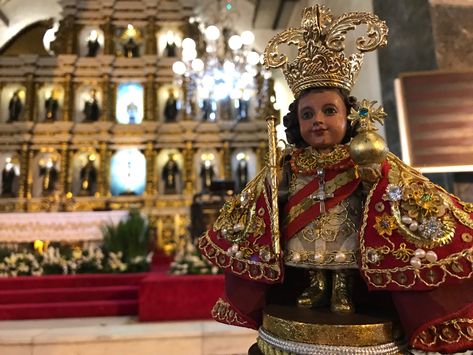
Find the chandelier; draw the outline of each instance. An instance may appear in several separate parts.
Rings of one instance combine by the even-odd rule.
[[[261,54],[251,49],[255,38],[251,31],[244,31],[240,35],[236,34],[230,35],[230,31],[226,28],[220,29],[215,25],[206,26],[198,24],[203,45],[199,56],[199,46],[193,38],[185,38],[182,42],[181,60],[174,62],[172,67],[178,85],[182,85],[184,92],[183,108],[186,118],[196,117],[209,121],[214,121],[218,119],[229,119],[246,120],[255,106],[252,99],[256,97],[257,89],[256,79],[258,75],[270,76],[270,72],[264,72],[261,63]],[[191,18],[190,22],[196,21]]]

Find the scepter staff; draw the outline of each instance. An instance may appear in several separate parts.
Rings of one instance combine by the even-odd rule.
[[[278,156],[277,148],[276,123],[277,118],[272,115],[266,118],[268,134],[269,163],[270,191],[271,189],[271,212],[272,238],[273,250],[277,257],[280,255],[280,240],[279,217],[278,194],[278,178],[277,180],[278,172],[277,162]]]

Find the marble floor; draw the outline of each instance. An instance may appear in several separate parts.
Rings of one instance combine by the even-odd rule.
[[[256,332],[249,329],[229,326],[212,321],[164,322],[154,323],[138,323],[135,317],[103,317],[99,318],[77,318],[42,320],[0,321],[0,355],[135,355],[168,355],[246,355],[248,348],[256,341]]]

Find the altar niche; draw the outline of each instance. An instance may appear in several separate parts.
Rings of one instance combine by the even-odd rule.
[[[59,193],[60,186],[59,186],[61,166],[60,155],[53,149],[46,152],[41,152],[36,155],[33,160],[32,175],[32,197],[43,197],[54,196]]]
[[[172,58],[176,57],[180,55],[181,44],[182,40],[182,33],[175,29],[169,29],[161,31],[157,33],[158,41],[158,55],[162,57],[167,57]]]
[[[165,149],[158,153],[156,167],[158,179],[158,191],[160,195],[172,195],[181,194],[183,189],[183,171],[184,163],[182,154],[178,150],[172,149]]]
[[[36,103],[37,107],[36,113],[37,112],[36,120],[39,122],[50,123],[54,122],[59,121],[62,117],[64,98],[64,90],[62,86],[55,84],[43,84],[37,93],[37,99]]]
[[[219,154],[216,149],[199,149],[194,157],[194,169],[196,176],[195,183],[196,181],[195,191],[206,194],[211,192],[209,191],[213,181],[220,179],[220,174],[221,158]]]
[[[25,97],[26,89],[23,85],[17,84],[6,85],[1,91],[0,98],[0,123],[8,123],[17,122],[22,120],[25,109]]]
[[[0,155],[0,167],[1,171],[0,190],[1,191],[0,196],[2,198],[7,198],[18,197],[20,168],[19,159],[18,155],[14,152],[2,152]]]
[[[74,117],[76,122],[82,122],[87,123],[99,121],[103,108],[102,104],[103,100],[102,92],[97,85],[82,85],[77,89],[75,97],[75,108]]]
[[[175,122],[181,119],[182,96],[182,92],[178,87],[171,85],[164,85],[159,88],[157,94],[158,106],[160,109],[159,116],[162,121],[166,123],[170,123]]]
[[[116,51],[116,56],[121,56],[127,58],[136,58],[141,56],[143,51],[143,39],[141,30],[129,23],[125,28],[117,28],[117,36],[115,45]]]
[[[111,188],[111,195],[116,196],[123,195],[128,196],[141,195],[144,193],[146,181],[146,160],[144,154],[134,147],[129,149],[120,149],[112,156],[110,172]]]
[[[257,161],[256,154],[252,150],[248,149],[236,149],[233,153],[231,159],[231,163],[232,179],[235,183],[235,189],[237,193],[241,192],[246,185],[252,178],[256,176],[256,171]]]
[[[144,90],[142,85],[138,83],[124,83],[119,85],[117,91],[116,116],[117,122],[121,124],[139,124],[143,121],[144,103]]]
[[[104,36],[103,32],[99,27],[95,26],[84,26],[79,33],[78,39],[79,47],[79,55],[87,57],[95,57],[98,55],[103,54],[104,42]]]
[[[100,158],[98,153],[94,150],[88,149],[88,150],[79,152],[74,155],[71,168],[72,170],[72,193],[76,196],[92,196],[96,195],[98,187],[97,185],[100,163]]]

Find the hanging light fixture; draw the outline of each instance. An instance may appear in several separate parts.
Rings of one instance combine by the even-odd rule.
[[[211,121],[216,120],[218,116],[223,117],[219,109],[226,112],[231,111],[231,117],[239,119],[247,119],[252,100],[256,95],[256,77],[264,70],[260,64],[261,54],[251,49],[256,36],[250,31],[245,31],[239,35],[228,36],[228,29],[220,30],[216,25],[204,26],[200,24],[199,28],[205,41],[205,51],[199,58],[195,40],[186,37],[182,42],[181,60],[175,62],[172,67],[179,85],[183,85],[184,91],[184,108],[187,117],[196,117]],[[268,78],[268,72],[263,77]],[[200,108],[199,113],[196,106]],[[223,105],[227,105],[224,110]]]

